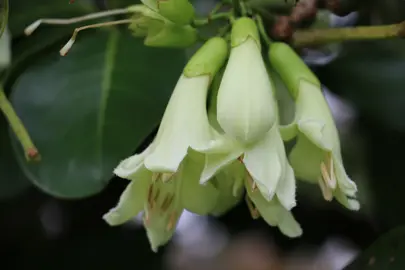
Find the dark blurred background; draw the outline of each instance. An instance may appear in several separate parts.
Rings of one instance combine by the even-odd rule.
[[[143,269],[147,270],[160,269],[196,270],[211,269],[251,270],[272,269],[279,270],[298,269],[343,269],[382,235],[390,230],[401,226],[405,221],[404,171],[405,163],[405,60],[404,41],[349,43],[333,53],[308,53],[307,59],[328,89],[326,93],[340,131],[345,165],[349,174],[359,186],[359,196],[363,207],[359,213],[350,212],[334,202],[328,203],[322,201],[318,188],[299,184],[298,206],[292,211],[304,229],[303,237],[293,240],[286,238],[275,228],[270,227],[261,220],[252,220],[244,202],[220,218],[201,217],[190,214],[182,216],[175,238],[157,253],[151,251],[145,232],[137,219],[122,227],[109,227],[101,218],[116,202],[127,184],[125,180],[115,179],[99,194],[82,200],[63,200],[47,195],[33,186],[14,196],[0,200],[0,269],[75,269]],[[391,0],[380,1],[374,0],[367,10],[358,14],[360,23],[371,24],[400,22],[405,18],[404,2]],[[405,269],[399,261],[405,252],[405,238],[403,232],[395,235],[387,246],[381,248],[388,253],[379,258],[379,249],[363,260],[364,269],[374,266],[380,260],[384,260],[384,265],[372,269]],[[331,25],[352,25],[352,19],[332,18]],[[98,1],[99,8],[107,8],[106,2]],[[313,59],[328,59],[321,64]],[[206,1],[202,7],[212,5],[211,1]],[[46,50],[55,50],[55,46]],[[354,269],[363,269],[358,265]]]

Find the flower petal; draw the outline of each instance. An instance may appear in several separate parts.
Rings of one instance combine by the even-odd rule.
[[[143,164],[144,160],[151,151],[153,151],[156,142],[152,142],[142,153],[138,154],[136,154],[120,162],[120,164],[115,168],[114,173],[116,175],[122,178],[129,179],[130,179],[130,176],[136,173],[141,169],[144,167]]]
[[[137,216],[142,210],[147,199],[148,184],[149,184],[152,175],[149,171],[149,173],[145,173],[138,179],[134,179],[134,181],[131,181],[122,194],[116,207],[112,209],[106,214],[102,218],[111,226],[121,225],[122,224]],[[145,172],[147,170],[144,168]]]
[[[279,217],[279,222],[278,226],[281,232],[285,235],[289,237],[293,238],[301,236],[303,232],[301,227],[299,223],[296,221],[291,212],[285,209],[281,206],[280,207]]]
[[[299,131],[303,133],[308,139],[318,147],[325,151],[329,151],[328,152],[332,151],[333,145],[331,141],[329,140],[330,138],[325,136],[324,131],[325,127],[325,123],[315,119],[308,119],[304,120],[299,120],[297,123]]]
[[[218,189],[219,193],[215,208],[210,214],[215,216],[219,216],[223,214],[235,206],[239,202],[242,197],[244,189],[244,180],[246,175],[246,171],[243,165],[238,161],[234,161],[233,163],[227,166],[222,170],[217,173],[208,183],[212,183]]]
[[[283,171],[285,166],[286,160],[284,145],[278,130],[277,126],[274,126],[261,141],[257,142],[254,146],[245,152],[243,160],[245,166],[265,198],[270,201],[276,192],[277,186],[283,175]]]
[[[331,155],[334,163],[334,171],[336,175],[337,183],[338,186],[341,191],[345,194],[349,196],[354,196],[357,192],[357,185],[350,179],[345,170],[340,159],[335,155]]]
[[[279,213],[281,208],[277,206],[274,200],[270,201],[267,201],[260,192],[256,191],[252,191],[251,187],[247,186],[246,185],[246,190],[249,196],[249,197],[252,201],[262,217],[269,225],[273,226],[277,226]]]
[[[202,148],[208,148],[207,144],[211,143],[212,129],[209,124],[206,109],[206,105],[207,93],[210,81],[209,76],[200,76],[190,78],[182,75],[179,80],[172,95],[163,117],[161,125],[158,132],[159,136],[159,141],[154,150],[145,160],[145,166],[149,169],[156,172],[176,172],[180,164],[186,155],[189,147]]]
[[[275,123],[277,118],[276,102],[273,96],[273,87],[271,83],[259,48],[256,43],[252,38],[248,38],[245,42],[238,46],[231,49],[230,56],[220,86],[217,98],[217,110],[218,122],[224,131],[235,139],[243,143],[248,144],[253,142],[262,138]]]
[[[145,227],[148,239],[151,246],[152,251],[157,252],[159,247],[164,245],[170,241],[175,231],[178,221],[180,217],[183,212],[183,210],[181,210],[176,216],[172,216],[172,220],[167,219],[169,218],[164,218],[160,219],[160,222],[154,222],[153,225],[149,226],[145,225]],[[170,228],[168,226],[168,222],[173,222],[173,223]],[[144,223],[148,223],[147,222],[144,216]]]
[[[243,149],[238,147],[234,149],[229,149],[229,152],[218,154],[206,154],[205,161],[205,166],[202,172],[200,179],[200,183],[204,184],[205,183],[210,180],[213,176],[223,168],[238,159],[243,153]]]
[[[292,168],[288,163],[285,168],[285,173],[283,179],[280,180],[278,185],[276,194],[278,199],[285,209],[290,210],[296,206],[296,182],[294,172]]]
[[[334,195],[337,201],[348,209],[355,211],[358,211],[360,208],[360,203],[356,199],[348,198],[341,190],[337,189],[334,193]]]
[[[340,148],[339,144],[339,139],[334,120],[327,102],[319,86],[303,79],[299,82],[299,91],[296,102],[296,117],[299,129],[303,133],[316,145],[326,151],[330,151],[335,148]]]
[[[204,167],[204,155],[190,150],[189,155],[183,162],[177,175],[172,181],[181,181],[181,189],[180,193],[182,198],[182,204],[184,208],[194,213],[201,215],[207,215],[213,210],[216,205],[219,196],[219,192],[209,181],[204,185],[200,184],[199,181],[201,173]]]
[[[298,134],[297,142],[290,153],[289,158],[290,163],[292,167],[297,178],[313,183],[318,183],[318,180],[321,174],[320,166],[325,156],[325,152],[312,143],[309,139],[302,134]]]

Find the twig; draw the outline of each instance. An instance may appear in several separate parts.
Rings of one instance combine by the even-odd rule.
[[[292,44],[297,47],[312,45],[318,45],[337,42],[343,41],[356,40],[370,40],[394,38],[401,37],[405,37],[405,20],[404,22],[397,24],[378,26],[365,26],[350,28],[337,28],[323,29],[301,30],[296,31],[293,35]]]
[[[15,112],[12,106],[6,96],[1,85],[0,88],[0,109],[3,113],[8,121],[10,126],[18,139],[24,150],[27,161],[40,161],[40,155],[37,149],[33,143],[28,133],[20,119]]]

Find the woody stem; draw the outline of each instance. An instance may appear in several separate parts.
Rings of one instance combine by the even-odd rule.
[[[318,45],[336,42],[352,40],[371,40],[392,38],[401,37],[405,37],[405,21],[398,24],[387,25],[379,26],[365,26],[349,28],[337,28],[323,29],[301,30],[296,31],[293,35],[292,43],[295,47],[299,47],[311,45]]]

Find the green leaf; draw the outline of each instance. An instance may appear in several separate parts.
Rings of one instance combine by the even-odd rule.
[[[344,269],[348,270],[368,270],[372,269],[385,270],[401,270],[405,269],[405,227],[399,227],[392,230],[382,236],[374,243],[367,249],[356,258],[349,266]]]
[[[0,36],[2,35],[6,27],[8,22],[9,6],[9,1],[7,0],[0,0]]]
[[[90,1],[85,0],[77,1],[73,4],[69,4],[69,1],[63,0],[37,0],[33,1],[25,0],[11,0],[10,5],[9,26],[13,37],[22,35],[25,28],[36,20],[44,18],[68,18],[87,14],[95,11],[95,5]],[[40,27],[46,27],[45,25]]]
[[[405,66],[405,41],[401,40],[395,40],[389,41],[382,41],[354,42],[346,44],[340,56],[328,65],[318,70],[318,75],[323,83],[331,90],[345,97],[354,103],[359,110],[382,123],[398,130],[405,130],[405,105],[405,90],[404,92],[405,78],[404,74]]]
[[[132,5],[140,4],[140,0],[108,0],[106,4],[108,9],[124,8],[128,7]]]
[[[12,102],[31,135],[42,156],[42,161],[38,164],[28,164],[24,162],[22,152],[18,151],[19,161],[28,170],[30,179],[43,190],[57,197],[78,198],[89,196],[102,190],[112,176],[112,171],[119,161],[130,155],[150,132],[158,125],[169,97],[185,63],[184,52],[180,50],[157,49],[145,47],[141,40],[131,37],[128,31],[120,32],[114,30],[83,34],[67,56],[62,58],[52,52],[27,69],[18,79],[12,89]]]
[[[8,124],[3,116],[0,111],[0,200],[10,198],[17,195],[27,189],[31,184],[25,176],[19,166],[14,156],[8,134]]]

